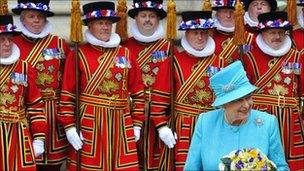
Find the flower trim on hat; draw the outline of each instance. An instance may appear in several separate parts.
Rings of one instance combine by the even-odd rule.
[[[214,0],[214,6],[212,7],[234,7],[236,2],[236,0],[226,0],[228,1],[222,0]]]
[[[0,33],[14,32],[16,28],[16,26],[10,23],[6,25],[1,25],[0,28]]]
[[[271,28],[282,28],[290,26],[290,25],[289,21],[283,21],[282,19],[278,19],[273,21],[268,21],[265,23],[259,22],[258,27],[257,25],[258,29]]]
[[[84,15],[84,19],[91,19],[103,17],[115,17],[117,16],[115,12],[116,11],[106,9],[102,9],[102,10],[93,11],[88,13]]]
[[[214,22],[215,21],[211,18],[207,19],[208,20],[204,19],[199,19],[184,21],[182,21],[179,27],[179,29],[183,30],[190,29],[206,29],[213,28]]]
[[[136,8],[147,8],[158,9],[162,9],[163,7],[164,6],[160,3],[158,3],[150,1],[146,1],[144,2],[137,2],[133,4],[133,7]]]
[[[299,0],[299,4],[304,4],[304,0]]]
[[[37,3],[37,4],[30,2],[26,3],[18,3],[15,9],[35,9],[45,11],[49,11],[50,7],[49,9],[48,5],[41,3]]]

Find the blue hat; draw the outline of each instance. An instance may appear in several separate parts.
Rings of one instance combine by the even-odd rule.
[[[210,84],[215,94],[216,98],[212,105],[212,106],[217,107],[230,102],[241,98],[253,92],[257,87],[256,87],[250,83],[242,64],[240,61],[236,61],[215,74],[210,78]]]
[[[299,0],[299,3],[296,4],[299,6],[304,6],[304,0]]]

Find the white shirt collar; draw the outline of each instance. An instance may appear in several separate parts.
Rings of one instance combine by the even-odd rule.
[[[0,64],[7,65],[13,64],[14,63],[19,59],[20,55],[20,51],[17,45],[13,43],[12,49],[12,53],[9,57],[5,58],[0,58]]]
[[[159,24],[156,30],[153,34],[154,35],[149,36],[145,36],[140,33],[138,29],[137,24],[134,22],[131,26],[131,32],[134,38],[138,41],[146,43],[154,42],[164,37],[164,31],[163,27],[161,23]]]
[[[299,12],[297,17],[299,25],[300,25],[303,30],[304,28],[304,23],[303,12],[301,9],[300,12]]]
[[[94,36],[93,36],[89,30],[88,28],[85,32],[85,37],[88,42],[93,45],[102,47],[107,48],[114,48],[119,46],[121,40],[119,35],[115,33],[111,33],[110,40],[106,42],[98,39]]]
[[[248,11],[246,12],[245,13],[244,18],[245,24],[247,24],[251,27],[257,27],[258,26],[258,22],[252,20],[249,15]]]
[[[215,43],[212,37],[209,36],[206,44],[205,48],[201,50],[196,50],[192,47],[191,46],[186,39],[186,38],[184,35],[181,40],[181,45],[187,53],[188,53],[196,57],[207,57],[211,55],[215,52]]]
[[[222,31],[227,33],[231,33],[234,32],[235,28],[236,27],[226,27],[221,24],[218,20],[216,16],[214,16],[214,20],[215,20],[214,26],[217,30]]]
[[[50,34],[50,32],[52,28],[50,23],[47,19],[46,24],[41,33],[37,34],[35,34],[31,32],[23,25],[21,21],[20,22],[18,26],[17,26],[25,36],[35,39],[39,38],[43,38]]]
[[[292,44],[292,42],[289,36],[286,36],[286,37],[283,44],[281,48],[277,50],[272,48],[264,42],[263,38],[262,37],[261,32],[256,38],[256,42],[258,46],[262,51],[263,52],[268,55],[275,57],[279,57],[284,55],[288,53],[288,52],[291,48]]]

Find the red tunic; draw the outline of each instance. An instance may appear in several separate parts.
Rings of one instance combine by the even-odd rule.
[[[80,93],[80,129],[84,138],[81,154],[81,170],[138,170],[138,160],[136,146],[133,129],[133,121],[132,117],[139,118],[143,116],[143,87],[139,68],[136,62],[129,57],[129,50],[123,47],[113,48],[102,48],[88,44],[80,45],[79,51]],[[76,84],[75,71],[75,55],[71,55],[71,57],[67,59],[64,72],[62,90],[60,101],[60,112],[58,118],[66,130],[75,126],[75,88]],[[70,170],[76,170],[76,152],[71,145],[67,167]],[[132,113],[130,113],[129,96],[131,97],[134,104],[133,106]]]
[[[138,147],[140,163],[141,167],[145,166],[149,169],[158,169],[160,147],[160,143],[163,144],[161,140],[159,140],[158,133],[157,129],[167,125],[169,116],[168,109],[170,101],[170,64],[169,53],[170,43],[164,39],[160,39],[155,42],[151,43],[145,43],[139,42],[133,38],[130,38],[125,44],[130,50],[131,58],[135,59],[139,64],[141,70],[143,82],[145,86],[145,97],[146,105],[145,112],[146,116],[145,117],[147,121],[143,125],[141,123],[137,125],[142,127],[141,132],[141,137],[138,143]],[[150,102],[150,110],[148,108]],[[141,120],[145,120],[144,118]]]
[[[20,47],[22,47],[21,52],[21,59],[28,61],[33,67],[37,75],[35,79],[35,82],[41,92],[42,98],[45,104],[44,110],[47,115],[48,129],[46,136],[46,149],[45,153],[36,159],[38,164],[44,165],[46,164],[51,165],[55,165],[63,163],[67,157],[67,152],[68,142],[66,141],[65,134],[63,127],[57,123],[57,119],[56,119],[58,107],[57,105],[59,101],[59,94],[61,87],[61,79],[65,58],[70,52],[70,50],[64,39],[53,35],[49,35],[42,39],[31,40],[23,35],[21,35],[14,38],[15,43]]]
[[[15,63],[10,65],[0,65],[0,139],[0,170],[36,170],[36,165],[32,143],[33,138],[45,140],[46,124],[46,118],[43,112],[43,102],[39,91],[35,84],[35,74],[26,62],[22,62],[20,60]]]
[[[300,29],[295,30],[292,32],[292,36],[293,42],[295,46],[298,51],[304,51],[304,28],[300,28]]]
[[[304,56],[299,54],[295,49],[291,49],[286,55],[279,57],[272,57],[262,52],[259,47],[255,44],[249,53],[244,58],[244,62],[247,73],[252,83],[259,87],[255,92],[253,96],[253,101],[254,103],[253,108],[271,113],[278,117],[281,133],[281,135],[287,161],[291,170],[304,169],[304,137],[303,139],[304,132],[299,109],[299,102],[298,98],[302,96],[303,98],[304,83],[304,72],[303,68],[304,64]],[[300,72],[298,69],[297,64],[303,65]],[[293,70],[291,66],[295,67]]]
[[[224,67],[228,64],[227,59],[223,58],[213,55],[206,57],[195,57],[189,54],[185,51],[175,54],[176,58],[174,63],[175,79],[175,114],[174,114],[176,121],[175,126],[176,132],[178,136],[177,144],[175,145],[174,152],[175,170],[183,170],[191,142],[192,135],[194,130],[196,121],[200,113],[209,111],[213,109],[211,105],[214,100],[214,96],[213,92],[209,86],[209,78],[213,72],[208,72],[208,68],[212,66],[218,69]],[[165,148],[162,152],[160,162],[160,170],[172,170],[172,163],[173,159],[168,148]]]

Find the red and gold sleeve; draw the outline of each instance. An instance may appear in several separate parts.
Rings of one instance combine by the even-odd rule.
[[[72,52],[67,57],[65,64],[62,81],[62,87],[60,95],[60,100],[59,111],[57,117],[58,121],[63,125],[65,129],[75,126],[75,116],[74,112],[75,108],[75,101],[76,97],[75,93],[76,81],[75,83],[76,77],[75,70],[75,54],[76,53]]]
[[[132,100],[132,114],[133,122],[134,126],[137,126],[142,127],[144,120],[144,106],[145,102],[144,97],[144,87],[141,74],[141,71],[139,66],[135,59],[135,58],[130,57],[131,65],[131,67],[129,71],[129,75],[128,86],[130,94],[130,96]]]
[[[33,68],[29,66],[28,71],[28,84],[26,96],[26,104],[27,108],[26,108],[28,116],[29,116],[29,122],[32,134],[34,139],[45,139],[45,134],[47,130],[47,127],[46,116],[44,112],[44,103],[41,96],[40,92],[35,82],[36,75]]]

